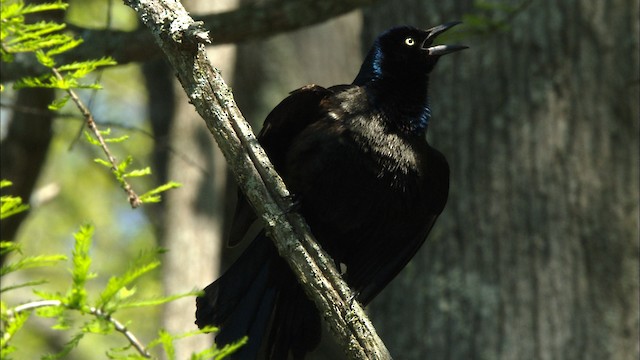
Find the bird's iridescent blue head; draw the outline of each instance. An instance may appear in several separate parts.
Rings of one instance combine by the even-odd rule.
[[[370,81],[379,80],[383,78],[410,79],[418,80],[427,77],[441,56],[467,48],[466,46],[454,45],[433,45],[435,37],[461,22],[456,22],[447,23],[425,30],[407,26],[395,27],[383,33],[376,39],[363,64],[358,75],[354,81],[355,85],[363,85]]]

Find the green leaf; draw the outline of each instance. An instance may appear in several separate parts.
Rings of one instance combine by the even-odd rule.
[[[190,359],[221,359],[230,355],[246,344],[249,338],[245,336],[234,343],[226,345],[222,349],[218,349],[215,345],[211,347],[199,352],[192,355]],[[178,336],[174,336],[174,340],[182,338],[199,334],[207,334],[219,331],[214,327],[208,326],[204,328],[196,331],[186,333]]]
[[[112,58],[108,57],[104,57],[97,60],[92,60],[80,62],[76,62],[69,64],[63,65],[57,68],[59,72],[69,72],[73,71],[73,77],[80,78],[100,67],[117,65],[117,62]]]
[[[107,143],[117,143],[122,142],[128,139],[129,137],[129,135],[123,135],[123,136],[116,138],[106,138],[103,140]]]
[[[22,203],[22,198],[9,195],[0,196],[0,220],[27,210],[30,207],[27,205]],[[12,184],[9,180],[2,180],[0,188],[11,186]]]
[[[173,338],[170,333],[163,329],[162,328],[159,332],[157,340],[158,343],[161,344],[165,352],[167,359],[171,360],[175,360],[175,348],[173,342]]]
[[[36,57],[38,61],[39,62],[46,67],[51,68],[55,67],[55,62],[53,58],[47,53],[44,52],[40,50],[39,50],[35,52]]]
[[[55,99],[52,103],[48,105],[48,109],[54,111],[60,110],[60,109],[64,107],[70,98],[70,96],[68,95],[58,99]]]
[[[4,255],[15,251],[20,251],[20,246],[19,244],[12,241],[0,241],[0,255]]]
[[[0,14],[0,19],[4,22],[10,18],[20,16],[20,11],[22,11],[25,5],[21,2],[8,4],[4,4],[6,0],[2,0],[3,4],[2,11]]]
[[[101,143],[96,139],[92,136],[92,134],[85,130],[84,132],[85,138],[88,142],[92,144],[97,146],[101,146]],[[111,165],[109,162],[109,167],[111,167]]]
[[[70,38],[69,40],[63,43],[58,46],[54,47],[46,52],[46,55],[50,57],[56,55],[66,52],[80,45],[83,41],[82,39],[74,39]]]
[[[123,177],[139,177],[149,175],[151,174],[151,170],[150,167],[147,167],[143,169],[139,169],[131,171],[123,175]]]
[[[44,300],[57,300],[63,302],[64,298],[63,294],[57,293],[52,293],[43,291],[35,290],[32,292]]]
[[[13,87],[14,89],[33,88],[46,88],[66,90],[79,87],[77,80],[69,77],[64,77],[60,79],[51,74],[47,74],[39,77],[25,77],[18,80],[14,83]]]
[[[94,161],[95,162],[109,168],[113,167],[111,166],[113,165],[109,162],[105,160],[99,158],[95,158]]]
[[[23,15],[31,13],[47,11],[56,10],[67,10],[68,4],[61,1],[52,2],[39,4],[31,4],[24,6],[19,15]]]
[[[124,302],[118,305],[119,309],[130,308],[143,307],[156,306],[164,304],[182,298],[195,296],[200,294],[202,292],[194,290],[194,291],[186,293],[170,295],[169,296],[150,299],[131,301]]]
[[[79,231],[74,234],[75,242],[72,259],[73,267],[71,270],[73,286],[65,302],[68,307],[76,309],[81,309],[86,305],[87,293],[85,286],[87,281],[96,275],[89,272],[91,262],[91,258],[89,252],[91,246],[92,238],[94,231],[94,227],[88,224],[80,226]]]
[[[129,156],[119,164],[118,164],[117,168],[118,172],[120,175],[124,174],[127,168],[133,161],[133,158],[130,154]]]
[[[144,203],[155,203],[160,201],[161,199],[160,193],[167,191],[171,189],[178,188],[182,186],[182,184],[172,181],[151,190],[140,196],[140,200]]]
[[[123,295],[128,295],[131,290],[125,288],[141,276],[151,271],[159,266],[160,262],[156,257],[160,250],[156,249],[150,252],[143,252],[139,254],[123,275],[119,276],[114,276],[110,278],[106,287],[101,294],[96,306],[108,313],[115,311],[115,308],[120,306],[123,299]]]
[[[22,327],[28,318],[30,314],[27,312],[14,314],[10,319],[5,320],[6,312],[3,307],[2,315],[3,319],[2,323],[3,325],[3,332],[1,337],[0,335],[0,358],[5,359],[7,356],[9,354],[15,350],[15,348],[9,345],[9,342],[12,338]]]
[[[124,354],[133,348],[132,344],[125,345],[127,346],[116,348],[112,348],[106,351],[106,355],[109,359],[128,360],[144,360],[149,358],[145,357],[138,353],[130,353]]]
[[[21,199],[12,197],[2,197],[2,203],[0,206],[0,220],[20,213],[29,209],[29,206],[21,203]]]
[[[18,270],[22,270],[30,268],[51,266],[62,260],[67,260],[66,256],[62,255],[41,255],[37,256],[30,256],[22,258],[15,262],[10,263],[3,265],[0,269],[0,277],[10,273]]]
[[[48,306],[46,307],[42,307],[35,310],[36,314],[41,317],[52,318],[56,318],[61,319],[65,311],[64,306]],[[68,323],[65,327],[65,321],[58,321],[58,329],[62,329],[68,327]]]
[[[2,293],[20,288],[29,287],[40,285],[47,283],[47,280],[33,280],[35,281],[31,281],[14,285],[8,286],[9,287],[0,288],[0,294]]]
[[[97,131],[102,135],[105,136],[107,136],[111,134],[111,128],[107,128],[107,129]]]
[[[97,317],[86,323],[83,327],[83,331],[96,334],[101,334],[105,335],[110,333],[114,331],[114,327],[113,323],[102,317]]]
[[[226,357],[234,353],[243,346],[245,345],[248,340],[248,339],[247,335],[236,342],[231,344],[226,345],[215,354],[214,359],[218,360]]]
[[[52,76],[50,75],[46,75],[38,77],[24,77],[18,80],[14,83],[13,88],[19,90],[19,89],[28,88],[41,87],[45,87],[46,82],[43,80],[48,79]]]

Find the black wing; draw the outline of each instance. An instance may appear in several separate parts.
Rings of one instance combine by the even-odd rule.
[[[258,140],[263,147],[277,171],[281,173],[283,169],[287,152],[294,138],[310,124],[318,120],[322,115],[321,102],[335,91],[340,86],[327,89],[316,85],[308,85],[290,93],[290,95],[277,105],[266,118],[262,129],[258,136]],[[232,246],[237,245],[243,238],[250,227],[257,219],[253,210],[243,194],[239,190],[236,209],[230,229],[228,244]]]
[[[378,246],[362,246],[359,256],[353,257],[346,274],[347,281],[356,293],[360,302],[366,305],[383,290],[386,286],[406,265],[413,257],[425,241],[428,235],[447,202],[449,187],[449,167],[444,155],[429,146],[427,167],[425,171],[427,174],[425,188],[428,195],[423,200],[427,207],[426,213],[422,220],[422,229],[409,240],[399,247],[396,239],[391,236]]]

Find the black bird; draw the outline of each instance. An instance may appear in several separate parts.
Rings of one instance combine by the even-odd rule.
[[[325,88],[311,84],[293,92],[269,113],[258,139],[299,203],[299,209],[320,244],[345,271],[343,276],[363,305],[368,304],[404,267],[423,243],[448,199],[449,167],[443,155],[426,142],[426,133],[431,113],[428,103],[428,84],[429,74],[441,56],[466,48],[458,45],[433,45],[435,37],[460,22],[451,22],[425,30],[404,26],[390,29],[376,39],[353,83]],[[260,351],[268,359],[302,358],[319,343],[320,335],[320,317],[313,303],[307,298],[290,269],[262,231],[223,276],[205,288],[205,294],[197,299],[196,322],[198,326],[215,325],[221,329],[216,338],[217,344],[227,344],[248,334],[249,342],[235,357],[254,360]],[[244,197],[240,196],[230,236],[230,246],[238,243],[256,217]]]

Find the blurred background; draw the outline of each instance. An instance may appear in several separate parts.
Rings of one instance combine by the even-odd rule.
[[[427,139],[447,157],[451,168],[450,200],[427,242],[414,259],[368,309],[374,324],[395,359],[633,359],[639,356],[639,164],[640,15],[638,1],[544,0],[453,0],[447,1],[381,0],[317,24],[259,39],[238,37],[240,42],[210,47],[210,60],[232,87],[240,108],[257,133],[267,113],[290,92],[309,83],[328,86],[352,81],[373,38],[391,26],[407,24],[425,28],[453,20],[465,21],[440,41],[469,45],[469,50],[441,59],[430,80],[432,119]],[[101,126],[132,138],[116,148],[116,156],[134,155],[136,166],[151,165],[155,177],[133,182],[140,188],[151,188],[172,179],[184,185],[164,195],[164,202],[133,210],[111,174],[91,160],[101,155],[79,135],[84,121],[71,106],[52,116],[45,108],[55,95],[49,90],[7,90],[1,94],[1,177],[15,183],[8,191],[30,201],[29,213],[2,221],[2,239],[21,242],[24,254],[71,253],[72,233],[86,220],[96,225],[93,268],[103,276],[93,281],[98,290],[140,251],[157,245],[167,248],[160,271],[137,286],[139,292],[149,296],[189,291],[210,284],[239,253],[225,247],[224,234],[237,189],[217,146],[161,55],[134,57],[97,75],[105,90],[81,94]],[[63,20],[80,29],[108,29],[129,32],[139,27],[133,10],[113,0],[72,0]],[[194,298],[187,298],[157,309],[118,314],[143,341],[154,338],[161,327],[177,333],[194,330]],[[26,359],[61,350],[68,334],[50,330],[46,320],[30,319],[28,331],[19,333]],[[294,0],[185,0],[181,2],[196,17],[257,5],[284,6]],[[126,345],[123,338],[94,337],[68,355],[68,359],[106,358],[103,348]],[[68,271],[61,267],[58,273],[34,269],[19,276],[50,279],[50,290],[68,281]],[[211,337],[199,336],[178,342],[177,359],[210,345]],[[314,358],[334,359],[341,353],[330,344],[323,345]],[[148,45],[118,43],[116,38],[105,37],[114,52]],[[4,300],[15,304],[35,297],[27,289]],[[239,29],[256,25],[237,23],[224,31],[242,33]]]

